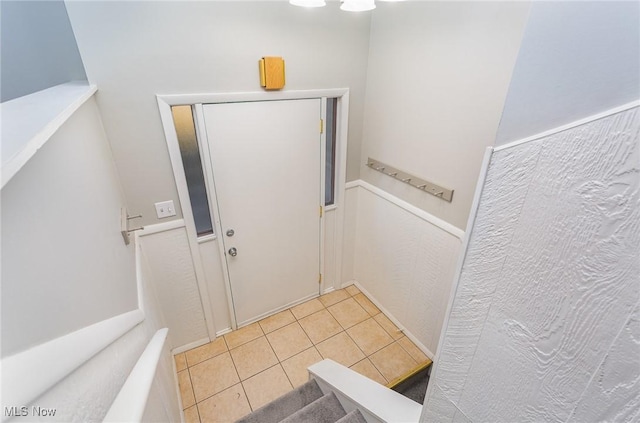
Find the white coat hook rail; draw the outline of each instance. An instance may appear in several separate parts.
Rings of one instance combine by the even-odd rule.
[[[403,182],[423,191],[442,199],[448,202],[452,201],[454,190],[448,189],[428,181],[422,179],[408,173],[395,168],[389,165],[369,157],[366,164],[370,168],[393,178],[401,182]]]
[[[121,233],[123,237],[125,245],[130,245],[130,237],[131,233],[139,230],[143,230],[144,228],[143,226],[135,228],[130,229],[128,224],[129,220],[140,218],[143,216],[140,214],[132,216],[128,215],[126,208],[122,207],[121,210]]]

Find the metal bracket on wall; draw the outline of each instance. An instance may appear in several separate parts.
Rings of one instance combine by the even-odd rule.
[[[145,229],[141,227],[130,229],[128,227],[128,222],[129,220],[142,217],[142,215],[129,216],[127,212],[126,208],[122,207],[121,210],[121,233],[123,237],[125,245],[130,245],[130,233],[136,231]]]
[[[366,165],[370,168],[385,174],[414,187],[442,199],[448,202],[452,201],[454,190],[445,188],[433,183],[414,176],[391,166],[369,157]]]

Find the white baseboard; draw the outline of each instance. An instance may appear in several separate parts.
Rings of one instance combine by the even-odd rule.
[[[353,279],[352,280],[346,281],[341,284],[341,289],[347,288],[348,286],[355,285],[357,281]]]
[[[232,332],[233,329],[231,327],[227,327],[229,328],[226,328],[216,332],[216,337],[219,337],[227,334],[231,332]]]
[[[419,339],[408,330],[373,296],[357,281],[353,280],[353,284],[380,309],[380,311],[388,317],[403,333],[410,340],[430,359],[433,361],[435,356],[435,354],[428,349]]]
[[[312,294],[295,301],[294,301],[270,311],[262,314],[256,317],[246,321],[242,322],[238,322],[238,328],[240,328],[248,325],[278,313],[279,312],[290,308],[303,303],[311,299],[318,297],[318,294]]]
[[[174,356],[181,353],[203,345],[208,343],[212,341],[208,338],[203,338],[201,339],[193,342],[177,347],[172,350],[171,351],[172,356]]]
[[[327,294],[336,290],[336,288],[334,287],[330,287],[326,289],[322,292],[322,296],[323,295]],[[341,289],[340,287],[339,289]]]

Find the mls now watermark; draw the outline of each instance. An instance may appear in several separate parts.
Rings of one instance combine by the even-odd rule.
[[[54,408],[45,408],[37,406],[33,406],[29,407],[25,406],[20,407],[16,406],[10,407],[4,407],[4,417],[25,417],[29,416],[42,417],[54,417],[58,409]]]

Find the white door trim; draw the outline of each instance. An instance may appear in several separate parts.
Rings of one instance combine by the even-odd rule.
[[[347,148],[349,99],[349,88],[303,90],[272,92],[199,93],[183,94],[156,95],[180,202],[186,227],[195,270],[210,338],[214,339],[216,333],[211,306],[212,302],[210,295],[213,290],[207,287],[214,282],[205,280],[204,269],[199,251],[196,231],[180,152],[171,110],[171,106],[180,105],[193,105],[196,112],[194,116],[198,136],[205,134],[203,125],[202,104],[250,101],[267,101],[318,98],[337,98],[338,117],[336,136],[336,179],[334,208],[336,208],[335,242],[336,284],[338,289],[342,284],[342,260]],[[232,329],[237,328],[230,289],[229,277],[221,237],[216,236],[218,243]],[[215,216],[213,220],[216,235],[221,231],[216,198],[209,198],[210,209]],[[209,173],[211,164],[204,164],[205,172]],[[326,278],[323,277],[321,288],[325,289]],[[205,180],[208,185],[209,176],[205,173]],[[208,192],[215,193],[215,187]],[[325,201],[323,196],[321,205]],[[325,239],[322,232],[321,239]]]
[[[195,273],[207,329],[210,340],[216,339],[216,331],[211,303],[211,295],[206,282],[204,268],[199,250],[197,239],[197,233],[189,196],[188,189],[179,146],[170,104],[163,101],[158,97],[158,104],[164,131],[178,193],[179,200],[183,214],[183,219],[185,224],[189,246]]]
[[[209,144],[205,124],[203,103],[199,103],[195,105],[195,113],[194,117],[201,156],[201,160],[203,164],[205,182],[210,211],[217,240],[219,256],[227,301],[228,312],[232,330],[237,329],[237,323],[232,294],[229,273],[226,258],[223,240],[217,193],[215,187],[215,182]]]
[[[225,93],[204,93],[182,94],[156,95],[158,102],[162,102],[170,106],[179,105],[184,105],[207,104],[232,102],[284,100],[304,99],[328,97],[342,97],[349,92],[349,88],[338,88],[336,89],[302,90],[274,92],[247,92]]]
[[[348,128],[349,102],[349,91],[348,89],[341,95],[335,95],[327,97],[337,97],[337,114],[336,143],[336,179],[334,205],[336,207],[335,236],[335,283],[338,284],[338,288],[342,287],[343,282],[342,278],[344,230],[345,200],[346,184],[347,152]]]
[[[321,144],[320,151],[320,196],[319,203],[322,211],[322,215],[320,219],[319,225],[320,234],[319,238],[320,242],[319,249],[319,270],[321,281],[318,287],[319,291],[319,294],[322,294],[326,280],[326,276],[324,275],[325,261],[325,224],[326,212],[324,203],[325,199],[326,183],[325,179],[326,169],[326,134],[327,130],[326,126],[327,120],[327,98],[323,97],[321,100],[321,116],[323,128],[320,137]]]

